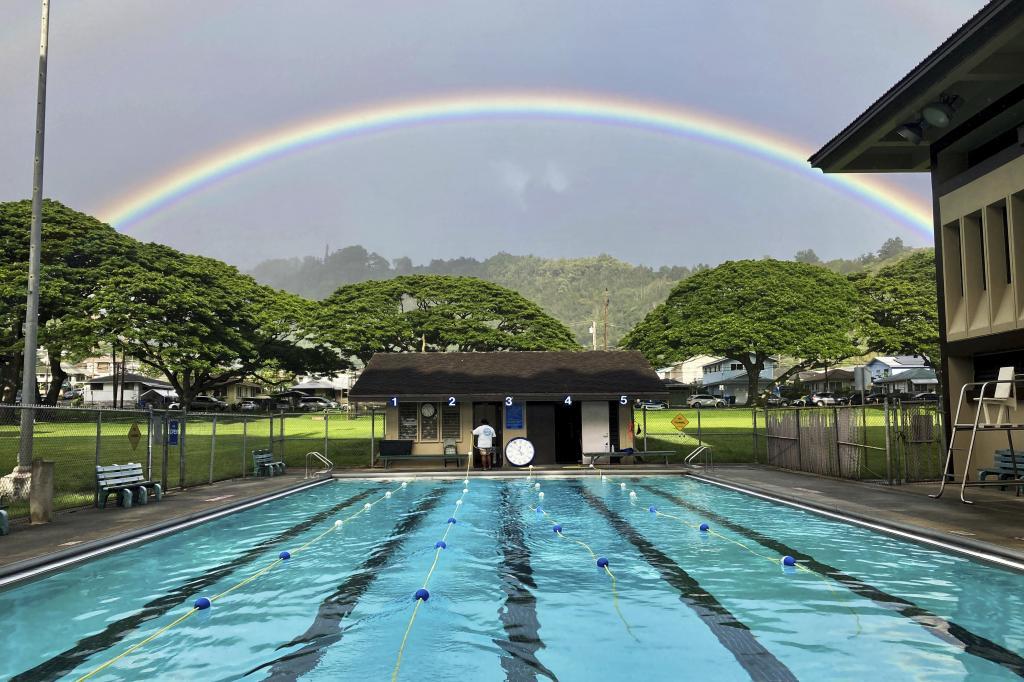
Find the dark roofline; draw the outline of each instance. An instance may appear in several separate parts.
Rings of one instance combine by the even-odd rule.
[[[882,95],[854,120],[824,145],[808,159],[811,166],[829,172],[823,167],[828,165],[829,157],[840,152],[840,148],[858,134],[887,109],[896,109],[906,104],[898,100],[915,89],[920,90],[930,88],[945,76],[945,72],[939,73],[939,69],[947,59],[959,63],[962,51],[971,52],[1006,24],[1024,13],[1024,3],[1019,0],[993,0],[981,9],[907,74]],[[1004,12],[1016,12],[1009,17],[999,16]]]

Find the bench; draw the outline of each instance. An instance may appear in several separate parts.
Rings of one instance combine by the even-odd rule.
[[[273,477],[276,473],[284,473],[286,466],[284,462],[279,460],[275,460],[273,452],[268,449],[259,449],[253,451],[252,455],[253,459],[253,471],[255,476],[266,475]]]
[[[380,454],[378,458],[384,461],[384,469],[388,469],[392,461],[398,461],[407,460],[419,462],[428,461],[442,461],[445,468],[449,462],[453,462],[459,467],[468,455],[462,454],[420,454],[416,455],[410,454],[392,455]]]
[[[998,480],[1010,483],[1015,480],[1014,469],[1014,459],[1016,459],[1016,467],[1017,475],[1024,478],[1024,453],[1015,452],[1016,457],[1012,456],[1008,449],[1002,449],[996,451],[993,458],[993,467],[980,469],[978,472],[978,477],[980,481],[985,481],[988,477],[993,476]],[[1005,490],[1007,486],[1000,486],[1000,490]],[[1018,484],[1018,495],[1022,486]]]
[[[592,462],[596,463],[599,459],[607,457],[610,465],[612,458],[632,457],[637,458],[658,457],[662,457],[666,466],[669,464],[669,457],[678,455],[677,451],[647,451],[625,450],[626,451],[604,452],[588,452],[582,453],[583,459],[590,458]]]
[[[145,479],[141,463],[130,463],[121,465],[96,466],[97,504],[101,508],[105,508],[109,495],[113,493],[118,495],[118,505],[128,509],[133,505],[133,501],[143,505],[148,504],[149,498],[149,489],[153,489],[156,500],[161,501],[163,491],[159,483]]]

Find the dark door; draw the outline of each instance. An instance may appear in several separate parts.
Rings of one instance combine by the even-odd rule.
[[[500,406],[496,401],[486,403],[474,403],[473,410],[473,429],[481,425],[481,420],[486,419],[496,433],[494,444],[496,454],[495,465],[500,466],[503,460],[502,455],[503,448],[502,425]],[[481,466],[480,457],[475,445],[476,437],[473,437],[473,469]]]
[[[555,407],[554,403],[528,402],[526,406],[526,424],[528,432],[528,437],[535,449],[535,455],[533,463],[539,465],[556,463],[556,430]]]
[[[581,443],[581,429],[582,419],[580,402],[576,401],[567,406],[563,403],[554,403],[556,424],[556,446],[555,462],[561,464],[574,464],[580,461],[582,452]]]

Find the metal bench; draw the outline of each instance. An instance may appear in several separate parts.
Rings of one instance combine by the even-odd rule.
[[[109,495],[113,493],[118,495],[118,505],[128,509],[133,505],[133,501],[143,505],[147,504],[149,500],[149,489],[153,489],[156,500],[161,501],[163,491],[159,483],[145,479],[141,463],[130,463],[96,467],[97,505],[101,508],[105,508]]]
[[[445,468],[450,461],[459,466],[468,455],[462,454],[420,454],[416,455],[410,454],[398,454],[392,455],[384,454],[380,454],[379,459],[384,461],[384,469],[388,469],[392,461],[399,460],[397,461],[407,460],[419,462],[428,461],[442,461]]]
[[[275,460],[273,452],[268,449],[259,449],[253,451],[252,455],[253,459],[253,471],[255,476],[265,475],[272,476],[278,473],[284,473],[286,468],[285,462],[279,460]]]
[[[608,457],[611,465],[611,458],[633,457],[635,463],[635,458],[642,458],[653,457],[662,457],[666,466],[669,464],[669,457],[678,455],[677,451],[637,451],[594,452],[586,452],[581,454],[585,462],[587,457],[595,463],[602,458]]]

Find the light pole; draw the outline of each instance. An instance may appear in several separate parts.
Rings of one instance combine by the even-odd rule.
[[[20,441],[18,465],[14,472],[27,477],[31,469],[33,449],[34,408],[30,406],[36,402],[36,369],[37,359],[41,234],[42,215],[46,82],[48,45],[49,0],[42,0],[42,9],[38,76],[32,206],[32,221],[30,233],[29,268],[26,315],[24,330],[24,357],[22,391],[22,407],[20,425]]]

